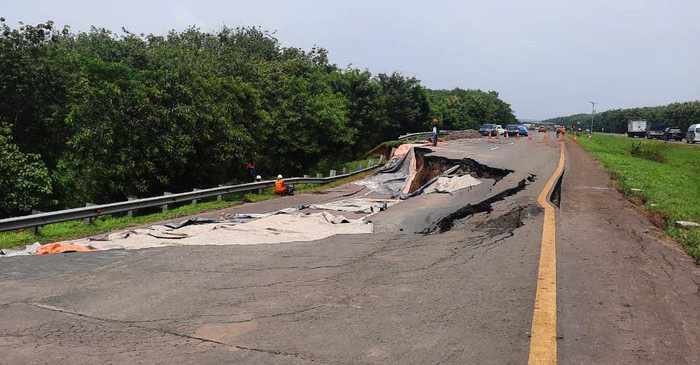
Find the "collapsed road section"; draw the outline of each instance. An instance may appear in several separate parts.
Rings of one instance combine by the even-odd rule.
[[[375,192],[401,199],[405,199],[425,193],[438,192],[449,193],[480,184],[482,179],[493,179],[495,183],[514,171],[512,170],[491,167],[480,163],[473,159],[466,157],[462,159],[452,159],[441,156],[431,155],[432,149],[411,145],[401,145],[383,169],[367,179],[355,183],[362,185]]]
[[[44,245],[35,244],[18,251],[9,250],[2,253],[6,256],[39,253],[58,253],[95,250],[132,249],[189,245],[246,245],[314,241],[337,235],[374,233],[374,224],[369,218],[397,203],[408,198],[435,193],[453,194],[459,191],[470,193],[471,189],[484,183],[485,188],[474,191],[475,196],[490,196],[479,203],[460,208],[435,221],[428,221],[428,228],[419,228],[426,232],[449,230],[453,221],[478,212],[490,211],[492,203],[523,189],[528,179],[521,180],[515,187],[493,195],[490,188],[515,171],[508,169],[489,166],[468,157],[456,159],[433,154],[433,150],[420,145],[407,144],[399,147],[383,169],[366,179],[355,183],[367,187],[365,195],[314,204],[309,204],[260,213],[223,214],[219,219],[196,217],[177,223],[169,223],[130,229],[101,236]]]

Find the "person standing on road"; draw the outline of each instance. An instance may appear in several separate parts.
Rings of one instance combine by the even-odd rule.
[[[255,181],[256,172],[255,167],[254,161],[251,159],[249,159],[246,166],[247,176],[247,182],[251,183]]]
[[[439,130],[438,125],[438,119],[436,118],[434,118],[432,122],[433,126],[433,132],[432,130],[433,136],[433,146],[437,146]]]

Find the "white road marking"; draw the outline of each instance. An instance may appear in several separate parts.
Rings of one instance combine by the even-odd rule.
[[[508,145],[513,145],[515,143],[513,142],[512,142]]]
[[[501,148],[499,147],[494,147],[489,150],[493,150],[492,151]]]

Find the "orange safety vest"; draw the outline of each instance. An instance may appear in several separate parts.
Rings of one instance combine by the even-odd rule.
[[[286,184],[282,179],[275,181],[275,193],[281,194],[279,193],[285,193],[286,189]]]

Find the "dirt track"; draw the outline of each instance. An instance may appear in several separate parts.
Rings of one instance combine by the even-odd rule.
[[[434,194],[415,197],[374,216],[375,234],[336,236],[319,241],[247,246],[197,246],[11,258],[0,263],[0,364],[44,363],[49,364],[310,364],[314,363],[337,364],[523,364],[527,362],[542,229],[542,213],[535,200],[559,160],[558,142],[521,139],[499,140],[474,139],[454,142],[451,146],[435,148],[437,155],[453,158],[469,157],[485,165],[514,170],[499,181],[465,189],[453,195]],[[695,364],[700,360],[698,267],[654,228],[611,186],[606,174],[577,146],[569,146],[557,224],[559,362],[563,364]],[[449,230],[430,230],[443,219],[450,219]],[[306,198],[300,195],[286,202],[294,205]],[[248,208],[264,210],[270,208],[249,203]],[[485,206],[484,200],[502,194]],[[285,204],[282,200],[258,204]],[[337,188],[352,194],[353,188]]]

